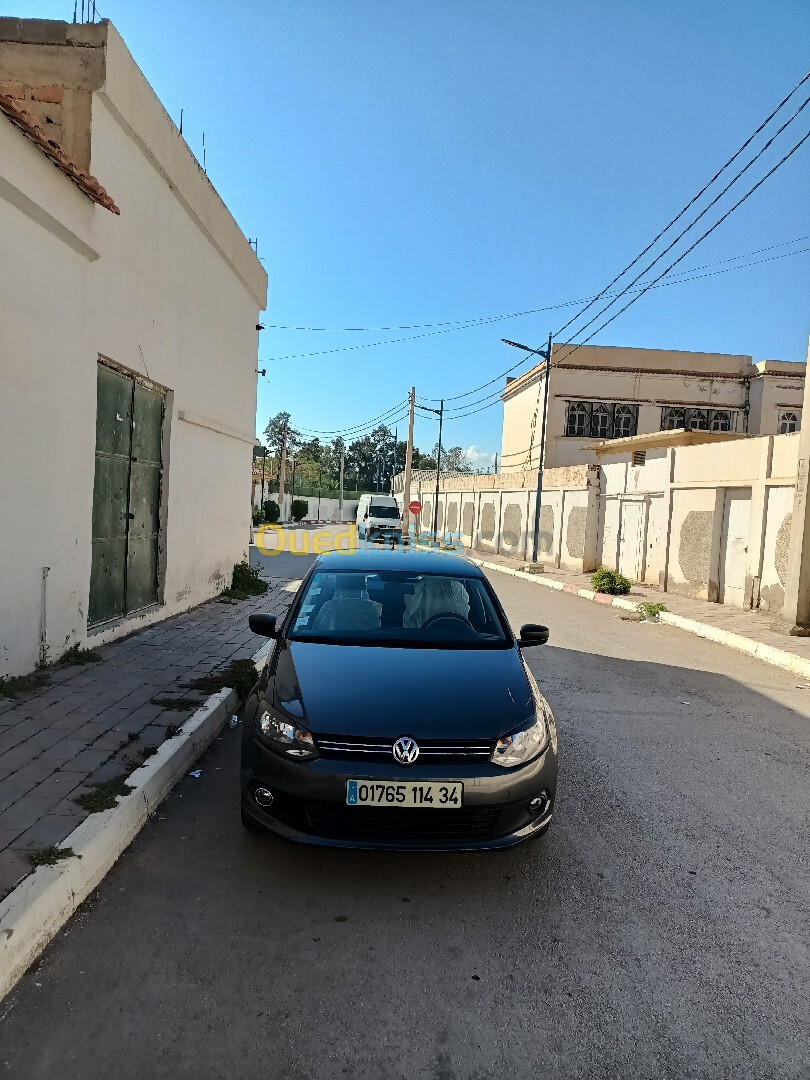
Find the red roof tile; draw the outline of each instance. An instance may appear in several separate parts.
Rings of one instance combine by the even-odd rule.
[[[95,177],[85,172],[66,156],[55,142],[48,139],[46,133],[26,111],[12,98],[6,95],[0,95],[0,111],[27,137],[90,199],[115,214],[120,214],[120,210]]]

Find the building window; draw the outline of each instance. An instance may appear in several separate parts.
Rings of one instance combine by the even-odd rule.
[[[565,435],[569,437],[603,439],[604,440],[629,437],[637,434],[638,416],[638,405],[597,402],[568,402],[566,407],[566,418]]]
[[[662,407],[661,430],[684,429],[688,431],[710,431],[729,432],[735,429],[735,414],[729,410],[720,410],[674,407]]]
[[[793,433],[800,430],[801,426],[799,417],[797,412],[791,411],[787,411],[779,413],[778,434],[786,434]]]

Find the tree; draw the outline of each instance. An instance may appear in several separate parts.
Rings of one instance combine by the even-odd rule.
[[[266,442],[270,450],[280,456],[284,441],[284,430],[287,429],[287,448],[288,454],[294,454],[302,444],[301,434],[289,424],[290,418],[290,412],[280,412],[269,420],[265,430]]]
[[[347,474],[361,487],[384,491],[389,485],[394,463],[395,449],[393,435],[387,427],[380,425],[369,434],[350,443],[346,454]],[[400,460],[404,469],[404,450]]]
[[[441,459],[441,471],[449,473],[471,473],[473,470],[466,453],[463,448],[459,446],[448,448],[443,448]],[[436,469],[436,459],[438,452],[438,443],[434,446],[433,457],[433,468]]]

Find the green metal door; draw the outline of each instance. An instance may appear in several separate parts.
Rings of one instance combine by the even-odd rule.
[[[95,626],[156,603],[158,594],[157,567],[161,465],[161,438],[164,400],[162,395],[144,387],[134,379],[99,363],[97,387],[97,419],[92,539],[92,561],[88,623]]]

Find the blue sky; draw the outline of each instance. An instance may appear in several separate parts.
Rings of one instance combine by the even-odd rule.
[[[632,0],[295,0],[234,3],[105,0],[99,10],[115,23],[172,117],[184,109],[184,134],[199,157],[205,130],[209,175],[247,235],[256,237],[271,280],[266,323],[308,327],[372,327],[464,320],[552,305],[596,292],[665,225],[806,72],[810,9],[805,0],[682,0],[669,4]],[[404,399],[412,383],[423,398],[450,397],[483,383],[520,359],[501,336],[538,345],[570,316],[565,309],[394,344],[317,356],[301,356],[428,331],[345,333],[266,330],[260,336],[259,430],[276,411],[288,410],[301,427],[331,430],[361,424]],[[810,319],[807,253],[652,291],[596,338],[597,343],[751,354],[755,358],[804,360]],[[810,234],[809,142],[679,267],[702,266]],[[501,409],[497,406],[446,424],[447,442],[476,447],[484,464],[500,445]],[[3,3],[3,14],[71,19],[73,0],[18,0]],[[748,175],[755,180],[809,128],[810,106]],[[425,450],[435,442],[435,422],[419,419],[416,442]],[[751,257],[758,260],[810,245],[807,241]]]

